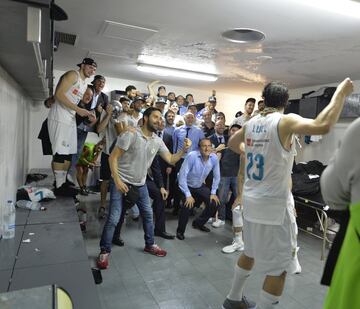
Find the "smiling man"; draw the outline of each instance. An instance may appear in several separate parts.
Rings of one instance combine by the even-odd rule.
[[[143,119],[144,125],[140,128],[126,131],[119,136],[109,159],[110,168],[112,177],[110,185],[110,197],[109,214],[105,223],[100,243],[100,253],[97,262],[99,268],[104,269],[108,267],[109,255],[111,251],[111,245],[115,229],[120,217],[123,205],[123,194],[139,207],[143,222],[145,245],[144,251],[151,254],[162,257],[166,255],[166,251],[162,249],[154,243],[154,235],[153,212],[150,202],[146,181],[147,172],[156,154],[170,164],[175,164],[185,153],[191,146],[191,140],[185,139],[182,149],[175,154],[171,154],[161,138],[156,134],[162,117],[161,110],[151,107],[144,112]]]
[[[178,178],[179,180],[179,186],[183,194],[184,203],[180,209],[178,226],[177,231],[177,238],[181,240],[185,239],[184,234],[190,213],[190,210],[196,205],[200,205],[203,201],[205,204],[205,208],[199,217],[193,221],[192,226],[204,232],[211,232],[205,225],[209,218],[214,217],[220,202],[216,194],[220,180],[220,170],[218,158],[213,152],[211,141],[207,138],[202,138],[199,143],[199,150],[191,151],[185,159],[181,167]],[[211,191],[205,184],[205,180],[211,171],[213,171],[213,181]]]

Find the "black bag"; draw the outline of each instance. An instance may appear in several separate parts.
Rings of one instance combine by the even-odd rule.
[[[127,183],[125,183],[127,186],[129,190],[127,193],[123,194],[123,202],[125,207],[129,209],[130,208],[138,201],[139,197],[139,189],[137,186]]]

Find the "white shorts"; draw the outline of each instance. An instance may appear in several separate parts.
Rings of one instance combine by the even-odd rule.
[[[291,270],[294,251],[293,244],[293,229],[288,210],[286,211],[284,221],[282,225],[271,225],[249,222],[244,218],[243,234],[244,240],[244,254],[249,257],[255,259],[256,268],[261,272],[271,276],[280,276],[285,271],[289,272]]]
[[[52,119],[48,119],[48,125],[49,137],[51,142],[52,150],[53,155],[57,153],[62,155],[75,154],[77,153],[77,129],[75,121],[73,125],[65,124],[58,121]]]

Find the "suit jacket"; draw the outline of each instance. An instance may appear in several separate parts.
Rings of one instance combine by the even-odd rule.
[[[161,159],[159,155],[156,155],[150,167],[150,173],[148,173],[147,178],[155,182],[155,183],[160,190],[161,187],[165,187],[164,184],[163,177],[160,168],[159,159]]]
[[[215,133],[213,134],[208,137],[210,140],[212,144],[215,148],[219,146],[220,144],[218,138]],[[225,140],[225,145],[227,145],[229,137],[226,135],[223,136]]]
[[[168,149],[169,149],[170,153],[173,153],[173,142],[172,135],[169,134],[163,131],[163,133],[162,138],[164,142]],[[159,161],[161,170],[164,171],[168,167],[174,167],[166,162],[159,156]]]

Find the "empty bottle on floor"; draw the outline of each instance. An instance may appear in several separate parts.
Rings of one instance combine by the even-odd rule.
[[[9,239],[14,238],[15,234],[15,220],[16,212],[14,203],[10,200],[8,200],[3,215],[3,239]]]

